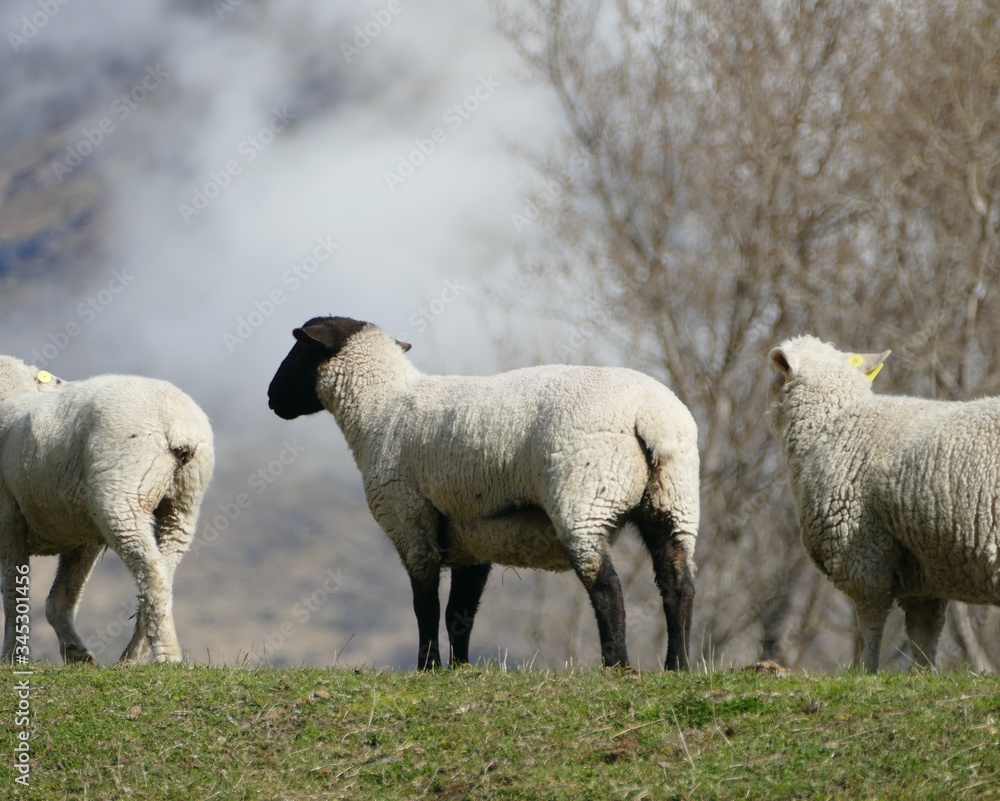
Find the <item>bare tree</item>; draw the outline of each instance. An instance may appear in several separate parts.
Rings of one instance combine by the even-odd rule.
[[[996,393],[1000,375],[998,224],[1000,220],[1000,18],[988,1],[957,4],[757,0],[684,2],[531,0],[500,7],[501,27],[560,101],[568,132],[553,153],[536,154],[539,183],[516,227],[537,220],[548,233],[546,257],[523,265],[525,280],[541,291],[518,295],[544,299],[526,310],[544,317],[563,316],[582,336],[556,356],[584,359],[600,348],[615,347],[621,360],[662,378],[694,412],[702,433],[703,497],[696,624],[705,658],[717,662],[758,656],[827,669],[841,663],[855,632],[849,605],[809,563],[800,542],[784,469],[766,423],[767,351],[786,336],[807,331],[858,349],[894,348],[891,368],[880,380],[884,390],[950,398]],[[984,669],[997,667],[1000,614],[955,605],[942,651]],[[898,619],[887,640],[884,664],[905,662]],[[560,652],[555,633],[536,622],[539,641]]]

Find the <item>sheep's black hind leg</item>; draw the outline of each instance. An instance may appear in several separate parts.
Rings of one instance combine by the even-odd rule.
[[[689,665],[688,654],[693,605],[695,591],[694,587],[692,563],[687,537],[676,536],[669,525],[650,523],[639,524],[640,533],[652,559],[656,584],[662,597],[667,629],[668,644],[665,667],[669,670],[687,669]]]
[[[620,580],[610,558],[605,556],[592,584],[587,588],[597,620],[601,644],[603,664],[607,667],[628,667],[628,660],[625,633],[626,624],[624,603]]]
[[[434,573],[431,579],[420,579],[411,574],[410,578],[413,595],[413,605],[418,625],[419,646],[417,664],[418,669],[427,670],[441,666],[438,637],[438,630],[440,621],[439,574]]]
[[[611,559],[606,538],[603,534],[589,534],[576,533],[571,537],[566,537],[563,546],[568,558],[587,591],[596,617],[601,645],[602,660],[606,667],[628,667],[626,640],[626,619],[621,584]]]
[[[445,614],[445,621],[451,648],[451,666],[469,662],[469,643],[474,620],[491,568],[490,562],[485,564],[451,568],[451,588]]]
[[[946,599],[923,598],[919,599],[900,599],[899,602],[905,614],[905,625],[915,664],[934,666],[938,643],[945,622],[948,603]]]

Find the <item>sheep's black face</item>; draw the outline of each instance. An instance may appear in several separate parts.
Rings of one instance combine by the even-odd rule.
[[[322,410],[323,406],[316,392],[316,378],[318,367],[329,357],[322,349],[316,346],[311,347],[297,342],[280,365],[268,388],[269,407],[282,419],[293,419],[301,415],[312,414]]]
[[[310,319],[302,328],[294,329],[293,334],[297,341],[279,367],[269,386],[268,392],[269,406],[280,418],[289,419],[318,412],[324,408],[316,390],[317,372],[320,366],[338,353],[350,336],[368,324],[341,316]]]

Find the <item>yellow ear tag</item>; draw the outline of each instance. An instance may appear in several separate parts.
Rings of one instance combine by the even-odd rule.
[[[860,369],[864,362],[864,358],[859,354],[852,354],[849,358],[849,364],[854,367]],[[883,363],[879,363],[876,367],[869,371],[865,372],[866,377],[872,382],[883,367]]]
[[[53,379],[53,375],[49,372],[45,370],[40,370],[37,374],[36,378],[40,383],[45,384],[51,383]]]
[[[873,382],[875,378],[883,367],[883,363],[879,363],[875,368],[865,374],[869,381]]]

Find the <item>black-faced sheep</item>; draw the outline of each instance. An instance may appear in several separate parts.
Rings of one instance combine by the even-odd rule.
[[[395,546],[410,577],[419,632],[418,667],[439,666],[439,577],[442,567],[451,567],[452,584],[445,616],[453,663],[467,662],[470,630],[492,563],[558,570],[574,569],[589,594],[597,618],[603,662],[610,667],[628,665],[621,584],[610,557],[610,546],[625,523],[635,523],[651,555],[668,629],[667,669],[687,668],[693,596],[694,551],[699,511],[699,468],[696,425],[690,413],[669,389],[647,376],[627,369],[561,366],[528,368],[486,377],[422,375],[403,354],[410,348],[377,326],[342,317],[315,318],[293,332],[296,341],[268,388],[269,406],[285,420],[327,409],[335,416],[360,469],[370,509]]]

